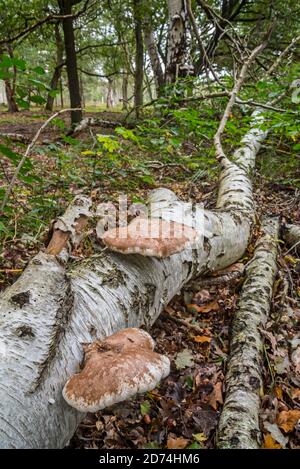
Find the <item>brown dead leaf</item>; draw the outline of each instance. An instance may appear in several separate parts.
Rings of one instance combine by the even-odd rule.
[[[218,303],[216,300],[201,306],[199,306],[195,304],[188,304],[187,307],[188,311],[192,312],[203,313],[207,313],[215,311],[219,311],[220,308]]]
[[[169,436],[167,440],[167,448],[170,449],[184,449],[189,444],[189,440],[186,439],[182,437],[175,438]]]
[[[222,382],[220,381],[214,385],[214,389],[210,396],[209,405],[215,410],[217,410],[218,406],[217,404],[223,404],[222,386]]]
[[[193,338],[194,342],[201,343],[210,343],[211,341],[211,337],[205,336],[196,336]]]
[[[291,395],[292,399],[299,400],[300,402],[300,388],[295,388],[293,389],[292,390]]]
[[[278,443],[276,441],[272,436],[270,433],[268,433],[264,435],[264,446],[263,444],[264,449],[282,449],[282,446]]]
[[[283,391],[281,387],[280,386],[276,386],[275,390],[275,394],[277,398],[277,399],[282,400],[283,396]]]
[[[300,418],[300,410],[291,410],[287,411],[283,411],[279,413],[278,420],[278,426],[283,429],[286,433],[293,431]]]
[[[194,301],[197,301],[199,303],[204,303],[204,302],[209,300],[211,296],[209,291],[205,289],[203,289],[196,293],[196,295],[194,297]]]

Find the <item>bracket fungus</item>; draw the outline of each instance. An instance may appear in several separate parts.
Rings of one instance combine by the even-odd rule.
[[[138,393],[142,393],[152,390],[164,378],[170,373],[170,362],[168,358],[153,351],[155,343],[148,333],[138,328],[129,328],[122,330],[103,340],[99,340],[85,346],[85,359],[82,371],[72,376],[67,382],[63,390],[63,397],[69,405],[82,412],[95,412],[128,399]]]
[[[149,219],[140,217],[133,220],[125,227],[120,227],[108,230],[103,236],[102,240],[107,247],[114,251],[126,254],[140,254],[144,256],[151,256],[159,258],[164,258],[190,247],[199,240],[199,235],[198,231],[191,227],[177,222],[164,220],[159,218],[151,218]]]

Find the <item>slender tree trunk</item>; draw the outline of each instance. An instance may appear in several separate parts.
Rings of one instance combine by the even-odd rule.
[[[144,58],[144,48],[143,44],[142,23],[142,13],[141,9],[142,5],[142,0],[134,0],[134,8],[135,30],[136,53],[135,60],[135,73],[134,96],[134,105],[136,109],[136,115],[138,118],[140,109],[143,104],[143,80]]]
[[[63,79],[61,74],[60,79],[60,94],[61,106],[62,110],[64,107],[64,103],[63,88]]]
[[[254,255],[246,269],[246,278],[242,288],[237,309],[235,313],[232,327],[231,352],[227,367],[226,380],[226,397],[219,424],[217,436],[217,444],[219,448],[230,449],[258,449],[261,445],[261,433],[259,425],[259,418],[260,398],[263,385],[263,365],[264,355],[262,330],[265,328],[268,318],[273,291],[273,286],[277,270],[276,260],[278,248],[279,226],[279,219],[265,219],[262,225],[263,234],[256,244]]]
[[[50,85],[50,88],[52,92],[58,89],[59,83],[61,76],[63,58],[64,48],[63,41],[62,37],[60,33],[60,27],[59,23],[56,23],[55,26],[56,51],[56,66],[54,70]],[[45,108],[45,109],[49,111],[53,111],[54,95],[48,94],[47,102]]]
[[[66,55],[66,66],[67,70],[70,101],[71,108],[81,108],[81,101],[80,90],[77,66],[77,62],[74,31],[72,18],[66,18],[62,21],[63,23],[64,39]],[[71,0],[58,0],[61,15],[70,15],[72,12],[72,6],[75,2]],[[82,110],[71,111],[71,121],[73,127],[82,120]]]
[[[106,107],[107,109],[111,109],[113,106],[113,80],[110,78],[108,78],[107,96],[106,101]]]
[[[18,106],[16,102],[15,95],[16,87],[17,73],[17,69],[14,65],[13,70],[13,77],[12,82],[8,79],[4,80],[6,97],[9,112],[14,113],[19,111]],[[7,49],[10,58],[13,58],[13,50],[10,44]],[[3,52],[2,50],[1,53]]]
[[[162,67],[158,51],[156,42],[153,31],[152,31],[150,23],[150,19],[147,18],[144,24],[144,35],[145,45],[147,49],[149,56],[155,82],[156,93],[158,97],[160,96],[164,85],[164,76]]]
[[[5,80],[5,88],[7,103],[9,112],[14,113],[19,111],[17,103],[16,103],[12,88],[10,84],[9,80]]]
[[[127,110],[128,108],[128,74],[126,73],[124,73],[122,79],[122,108],[123,110]]]
[[[187,41],[188,17],[185,0],[168,0],[169,22],[168,42],[167,49],[166,78],[166,83],[174,83],[178,77],[185,77],[189,71],[187,49]]]
[[[80,71],[79,76],[80,92],[82,101],[82,105],[84,109],[85,107],[85,97],[84,93],[83,78],[82,74]]]

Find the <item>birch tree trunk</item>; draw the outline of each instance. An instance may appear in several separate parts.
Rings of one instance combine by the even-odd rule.
[[[142,22],[142,4],[141,0],[134,0],[133,4],[133,8],[135,28],[135,44],[136,48],[135,55],[135,62],[134,85],[134,105],[136,109],[136,116],[138,119],[140,109],[143,104],[143,89],[144,67],[144,47],[143,43]]]
[[[167,52],[166,75],[166,83],[174,83],[178,77],[186,76],[187,72],[187,39],[188,17],[185,2],[185,0],[168,0],[169,22],[168,43]]]
[[[165,189],[155,190],[149,198],[159,209],[151,215],[176,221],[195,226],[203,235],[197,246],[162,260],[138,255],[125,255],[104,251],[83,261],[67,264],[63,257],[40,253],[32,260],[20,278],[0,296],[0,448],[61,448],[67,444],[84,415],[67,405],[60,392],[68,378],[79,369],[83,354],[82,344],[107,336],[123,328],[144,325],[149,327],[176,293],[194,277],[226,267],[239,259],[244,253],[249,239],[254,208],[249,172],[255,163],[255,157],[264,135],[261,130],[251,130],[244,139],[242,148],[235,154],[237,163],[225,160],[220,176],[219,196],[216,210],[204,212],[200,220],[190,206],[179,201],[173,192]]]
[[[158,98],[161,94],[162,89],[164,85],[164,76],[162,67],[158,51],[156,42],[153,31],[151,28],[150,19],[147,18],[144,23],[144,35],[145,45],[147,49],[149,55],[151,66],[153,72],[155,84],[156,92]]]
[[[238,308],[235,314],[232,330],[231,350],[225,382],[226,386],[226,397],[218,428],[217,443],[219,448],[244,449],[258,449],[261,445],[261,432],[259,426],[259,417],[260,397],[263,384],[263,337],[261,331],[265,327],[268,317],[273,290],[273,285],[277,269],[276,261],[279,232],[279,219],[266,219],[262,226],[263,236],[257,241],[254,256],[246,270],[246,279],[239,300]]]

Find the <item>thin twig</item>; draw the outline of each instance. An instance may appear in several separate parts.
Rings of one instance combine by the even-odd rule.
[[[218,160],[224,164],[227,159],[222,146],[221,139],[223,133],[231,112],[232,108],[235,103],[239,92],[245,79],[247,71],[250,65],[256,57],[267,45],[267,41],[265,41],[258,46],[252,51],[250,55],[245,61],[242,67],[238,78],[235,83],[233,88],[230,94],[230,98],[228,102],[222,117],[217,131],[214,137],[214,143],[216,151],[216,156]]]

